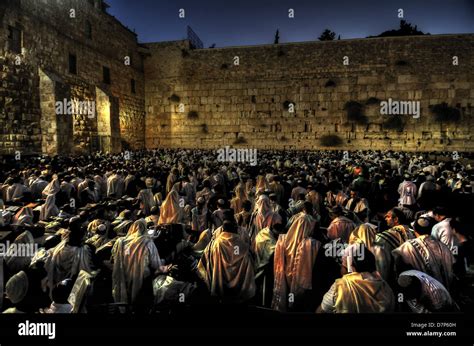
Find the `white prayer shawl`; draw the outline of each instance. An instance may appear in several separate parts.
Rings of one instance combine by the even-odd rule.
[[[77,189],[78,195],[79,196],[81,192],[87,189],[89,185],[89,181],[91,181],[88,179],[86,179],[79,184],[78,185]]]
[[[16,238],[13,243],[7,251],[5,258],[5,262],[11,273],[17,273],[28,268],[31,263],[32,258],[34,254],[34,240],[33,236],[29,231],[25,231]],[[19,253],[20,248],[26,251],[25,253]],[[27,246],[30,247],[28,250]],[[15,249],[12,248],[15,247]]]
[[[330,240],[334,240],[340,238],[343,243],[349,243],[349,238],[352,232],[356,228],[356,224],[351,220],[344,216],[339,216],[334,219],[330,224],[327,230],[327,234]]]
[[[268,227],[271,227],[276,220],[277,214],[273,212],[273,210],[269,198],[265,195],[260,195],[257,200],[255,208],[256,209],[255,226],[255,231],[253,235],[254,237],[261,230]]]
[[[28,189],[25,185],[18,183],[16,183],[7,188],[6,197],[6,201],[9,202],[13,201],[15,199],[23,197],[23,194],[28,191]]]
[[[411,181],[404,181],[399,185],[398,190],[399,195],[400,193],[399,204],[400,205],[412,205],[416,203],[417,189],[416,185]]]
[[[253,297],[256,289],[254,271],[253,265],[249,250],[249,245],[242,240],[241,235],[222,231],[216,235],[216,238],[205,248],[197,269],[199,275],[205,283],[211,295],[227,301],[238,302],[243,302]]]
[[[454,258],[451,252],[447,246],[441,242],[427,235],[423,235],[415,239],[411,239],[402,244],[396,249],[392,251],[393,257],[401,257],[406,264],[409,265],[415,269],[426,273],[440,282],[449,290],[451,287],[454,276],[453,270]]]
[[[122,177],[116,174],[114,174],[107,179],[107,196],[110,197],[121,198],[123,194],[124,188],[124,181]]]
[[[157,248],[150,237],[146,233],[146,224],[144,220],[140,219],[135,222],[130,229],[126,237],[119,238],[115,243],[112,252],[113,263],[112,282],[112,293],[115,302],[133,304],[136,300],[142,288],[143,280],[154,273],[154,271],[160,267],[161,263]]]
[[[45,198],[50,195],[54,195],[58,193],[60,190],[60,185],[59,180],[57,176],[56,175],[53,179],[46,187],[42,192],[42,197]]]
[[[32,194],[33,198],[38,199],[42,198],[42,191],[47,187],[48,183],[48,182],[40,178],[36,178],[32,183],[30,187]]]
[[[97,187],[98,185],[98,189],[101,197],[105,196],[107,193],[107,179],[100,175],[95,175],[94,178],[94,180],[96,184]]]
[[[313,269],[318,251],[321,245],[319,241],[310,238],[316,223],[315,219],[311,216],[301,212],[299,217],[294,221],[287,233],[280,235],[275,248],[274,263],[274,272],[275,276],[274,287],[274,294],[272,304],[272,309],[280,311],[286,311],[292,306],[292,302],[296,301],[305,291],[312,289],[312,277]],[[292,294],[294,299],[290,302],[288,298],[290,293]]]
[[[431,237],[438,240],[445,244],[450,249],[453,254],[456,254],[456,251],[459,244],[455,236],[454,237],[454,232],[450,225],[451,218],[448,218],[436,224],[432,229]]]
[[[165,200],[162,205],[160,210],[160,214],[159,225],[164,224],[177,224],[182,222],[183,216],[183,209],[180,205],[180,197],[178,192],[173,188],[170,192]]]
[[[82,246],[78,247],[67,244],[67,239],[63,239],[55,248],[51,250],[51,255],[47,260],[45,267],[48,274],[48,285],[51,289],[60,282],[73,277],[78,274],[82,269],[89,273],[92,271],[92,255],[89,246]]]
[[[61,191],[65,192],[67,196],[68,199],[72,198],[71,197],[72,191],[76,189],[75,188],[74,185],[68,182],[63,181],[60,186]]]
[[[49,218],[53,216],[57,216],[59,214],[59,210],[56,205],[55,202],[55,195],[49,195],[47,196],[45,204],[40,207],[40,219],[41,221],[45,221],[49,219]]]
[[[149,215],[152,207],[156,206],[155,200],[151,189],[147,188],[148,189],[143,189],[139,192],[138,197],[137,197],[140,202],[140,206],[141,210],[146,214],[144,215]]]

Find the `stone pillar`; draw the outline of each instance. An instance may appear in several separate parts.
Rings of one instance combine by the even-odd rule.
[[[99,140],[99,147],[102,152],[117,153],[121,151],[121,139],[120,134],[119,113],[118,100],[107,93],[103,90],[97,87],[96,88],[97,129]]]
[[[47,155],[70,154],[72,146],[72,116],[68,114],[57,114],[56,109],[56,101],[63,102],[69,100],[69,94],[67,85],[61,83],[58,77],[44,71],[40,67],[39,72],[39,90],[40,98],[41,120],[40,124],[42,141],[42,152]]]

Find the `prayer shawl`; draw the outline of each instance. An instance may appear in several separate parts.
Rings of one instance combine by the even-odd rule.
[[[57,216],[59,214],[59,210],[56,205],[55,202],[55,195],[48,195],[46,199],[46,200],[45,204],[40,207],[40,218],[38,218],[42,221],[45,221],[49,219],[49,218],[53,216]]]
[[[199,276],[202,278],[210,292],[211,296],[219,297],[227,302],[239,303],[247,301],[255,295],[256,288],[253,265],[249,250],[249,245],[242,240],[240,235],[227,232],[220,232],[217,236],[205,249],[197,268]]]
[[[108,178],[107,181],[107,196],[110,197],[121,198],[123,194],[124,188],[124,180],[120,175],[114,174]]]
[[[170,173],[167,179],[166,186],[166,192],[168,195],[174,186],[178,178],[177,176],[172,173]]]
[[[65,192],[69,200],[71,197],[72,193],[75,189],[74,185],[68,182],[64,181],[63,181],[60,186],[61,191]]]
[[[191,225],[192,231],[199,232],[203,232],[207,227],[208,219],[207,221],[207,216],[208,212],[207,207],[203,207],[200,212],[198,207],[194,207],[191,212],[192,216]]]
[[[53,179],[46,187],[42,192],[42,196],[43,198],[47,198],[49,195],[53,195],[57,194],[60,190],[60,185],[59,180],[57,176],[56,175]]]
[[[256,279],[263,274],[265,267],[269,264],[271,256],[274,254],[277,241],[274,236],[271,232],[269,228],[265,228],[258,233],[252,244],[252,252],[254,256],[255,272],[255,277]]]
[[[300,194],[304,194],[305,195],[307,194],[307,190],[305,188],[298,186],[294,188],[293,187],[291,194],[291,199],[292,197],[293,201],[297,201]]]
[[[433,226],[431,234],[433,238],[438,240],[445,244],[454,254],[459,244],[457,240],[454,236],[454,232],[450,225],[451,218],[447,218]]]
[[[255,207],[256,211],[253,225],[255,229],[252,233],[252,239],[264,228],[272,226],[277,220],[282,218],[279,215],[273,212],[271,204],[269,199],[266,195],[262,195],[258,197]]]
[[[338,205],[344,207],[344,206],[346,203],[348,198],[347,195],[340,191],[336,194],[334,194],[330,191],[328,191],[326,195],[326,201],[327,199],[328,206],[332,207]]]
[[[412,205],[416,203],[417,189],[416,185],[411,181],[404,181],[399,185],[398,190],[399,195],[400,193],[399,205]]]
[[[327,230],[327,234],[330,239],[333,240],[340,238],[343,243],[348,243],[350,235],[356,227],[355,223],[351,220],[344,216],[339,216],[334,219],[330,224]]]
[[[265,191],[268,190],[268,185],[266,180],[264,176],[260,175],[258,177],[257,175],[256,190],[257,193],[261,192],[260,193]]]
[[[400,277],[404,276],[415,277],[421,282],[421,294],[418,298],[407,300],[407,304],[414,313],[429,313],[445,311],[453,311],[456,309],[456,305],[447,289],[437,280],[426,273],[416,270],[409,270],[400,274]]]
[[[51,256],[49,256],[46,262],[45,267],[48,274],[48,285],[51,289],[57,285],[57,283],[66,279],[72,278],[82,270],[84,270],[89,273],[92,271],[92,255],[89,246],[72,246],[67,243],[67,237],[65,238],[56,247],[51,250]]]
[[[180,197],[178,192],[174,188],[168,195],[164,201],[160,209],[160,214],[159,225],[164,224],[177,224],[182,222],[183,216],[183,209],[180,205]]]
[[[230,205],[230,207],[234,210],[234,214],[236,214],[240,213],[243,209],[243,203],[247,200],[247,196],[244,185],[240,183],[235,189],[235,197],[231,200]]]
[[[48,184],[48,182],[40,178],[36,178],[32,183],[30,187],[32,194],[32,195],[34,199],[38,199],[42,198],[42,192],[46,187]]]
[[[197,192],[196,196],[196,200],[197,200],[201,197],[203,197],[207,205],[208,202],[213,195],[213,194],[212,190],[206,187],[202,190],[198,192]]]
[[[22,207],[12,219],[12,225],[18,226],[29,225],[33,225],[33,217],[34,217],[32,209],[29,207]]]
[[[138,197],[137,197],[140,202],[140,207],[142,211],[143,211],[145,215],[149,215],[152,207],[156,205],[152,191],[150,188],[146,188],[148,189],[143,189],[139,192]]]
[[[381,275],[384,280],[389,280],[393,272],[393,262],[392,251],[401,245],[410,238],[410,232],[402,225],[398,225],[386,231],[377,234],[376,237],[375,243],[372,248],[376,260],[377,270]]]
[[[431,276],[440,282],[449,290],[451,286],[453,278],[453,270],[454,258],[451,252],[447,246],[441,242],[427,235],[424,235],[414,239],[409,240],[391,252],[396,257],[400,256],[405,263],[413,267],[413,269],[421,271]]]
[[[192,206],[193,207],[195,206],[196,196],[196,189],[194,184],[187,182],[185,183],[183,183],[183,193],[184,191],[186,198],[185,196],[186,203]]]
[[[316,223],[315,219],[311,216],[301,212],[299,217],[295,220],[286,234],[280,235],[276,245],[274,257],[274,273],[275,277],[274,286],[274,292],[272,304],[272,309],[280,311],[286,311],[292,306],[293,302],[307,290],[312,290],[312,279],[313,269],[318,251],[321,245],[319,241],[310,238]],[[294,299],[290,300],[290,293]]]
[[[360,243],[364,244],[367,249],[372,252],[376,237],[377,232],[375,226],[369,223],[364,223],[357,227],[351,234],[349,238],[349,246],[356,243]]]
[[[311,202],[316,213],[320,215],[321,198],[320,194],[317,192],[313,190],[312,190],[308,192],[306,196],[307,201]]]
[[[27,269],[31,262],[34,255],[34,240],[33,236],[29,231],[25,231],[16,238],[13,243],[7,251],[4,258],[5,262],[11,273],[18,273],[19,271]],[[25,253],[18,253],[21,252],[25,251]]]
[[[129,220],[124,220],[114,227],[114,230],[118,236],[122,236],[126,235],[133,222]]]
[[[367,220],[369,216],[369,210],[368,201],[364,198],[350,198],[346,205],[346,208],[358,215],[362,221],[367,221]]]
[[[88,189],[89,183],[90,180],[87,178],[79,184],[77,188],[78,196],[80,196],[81,192],[87,189]]]
[[[147,234],[146,222],[142,219],[135,221],[126,237],[121,237],[116,241],[112,250],[113,267],[112,278],[112,292],[115,303],[124,303],[133,304],[136,300],[142,288],[144,279],[153,274],[161,265],[161,261],[156,247],[152,240]]]
[[[95,175],[94,178],[93,178],[99,191],[101,197],[105,196],[107,193],[107,181],[103,176],[99,175]]]
[[[87,232],[88,230],[89,235],[93,235],[86,241],[86,244],[90,244],[96,248],[94,249],[97,249],[109,241],[107,234],[98,234],[97,235],[98,227],[103,224],[106,228],[108,228],[108,226],[103,220],[99,219],[94,219],[96,220],[91,221],[87,227]],[[106,233],[107,233],[107,229],[106,230]]]
[[[23,194],[28,191],[28,189],[25,185],[17,183],[14,184],[7,188],[6,195],[6,202],[10,202],[18,198],[24,197],[23,196]]]
[[[360,273],[357,272],[344,275],[341,279],[337,279],[335,283],[335,292],[336,296],[335,303],[335,313],[378,313],[393,312],[395,305],[395,298],[392,290],[386,281],[385,282],[377,272],[371,273],[366,272]]]

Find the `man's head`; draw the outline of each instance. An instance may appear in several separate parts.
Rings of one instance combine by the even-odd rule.
[[[313,206],[311,202],[305,201],[307,202],[304,202],[303,210],[306,214],[311,215],[313,214]]]
[[[350,197],[354,199],[358,197],[358,193],[357,189],[353,188],[351,188],[350,193]]]
[[[247,212],[250,212],[252,207],[252,203],[248,200],[247,200],[245,201],[244,201],[242,205],[244,210]]]
[[[443,221],[447,216],[447,212],[445,208],[443,207],[438,207],[440,206],[433,208],[433,213],[434,219],[438,222]]]
[[[385,216],[385,220],[389,228],[390,227],[394,227],[399,225],[403,225],[405,222],[405,217],[403,212],[398,208],[394,208],[387,212]]]
[[[405,300],[410,299],[414,299],[419,298],[422,292],[422,288],[420,280],[417,277],[413,276],[404,275],[400,275],[398,279],[398,284],[400,288],[400,292],[405,295]]]
[[[430,234],[434,225],[436,224],[436,222],[433,218],[429,217],[420,217],[414,222],[413,227],[416,232],[421,235]]]
[[[68,302],[68,298],[70,294],[72,289],[73,283],[71,279],[67,279],[62,281],[55,286],[52,291],[52,296],[54,303],[59,304],[67,304]]]
[[[332,218],[336,218],[343,215],[343,210],[341,206],[336,206],[332,208],[330,212],[330,215]]]
[[[223,222],[223,230],[224,232],[233,233],[237,233],[237,227],[235,223],[231,221],[227,220]]]

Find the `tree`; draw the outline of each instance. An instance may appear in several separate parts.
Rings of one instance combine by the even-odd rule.
[[[429,33],[425,33],[417,29],[417,25],[413,26],[413,25],[404,20],[400,20],[400,25],[399,29],[394,30],[396,29],[386,31],[382,33],[375,37],[381,37],[400,36],[421,35],[429,35]],[[375,36],[368,36],[370,37],[374,37]]]
[[[321,35],[318,39],[321,41],[331,41],[335,39],[336,33],[328,29],[325,29]]]
[[[278,28],[275,34],[274,43],[275,44],[279,44],[280,37],[279,34],[279,30]]]

